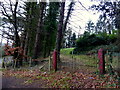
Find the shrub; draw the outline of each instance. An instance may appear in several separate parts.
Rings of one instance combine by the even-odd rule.
[[[84,51],[88,51],[93,49],[94,48],[98,46],[105,45],[109,45],[113,43],[117,40],[117,36],[115,34],[107,35],[106,33],[92,34],[91,35],[85,32],[82,38],[81,36],[76,42],[76,47],[73,52],[75,53],[73,54],[77,54]]]

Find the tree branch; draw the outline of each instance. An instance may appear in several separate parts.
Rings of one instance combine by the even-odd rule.
[[[1,5],[3,9],[4,10],[1,10],[3,15],[7,17],[12,24],[13,22],[13,21],[7,12],[7,11],[4,6],[5,5]]]
[[[2,37],[7,39],[14,40],[13,37],[4,36],[3,34],[0,34]]]
[[[13,10],[11,0],[9,0],[10,4],[10,9],[13,15]]]
[[[78,0],[78,1],[83,8],[87,11],[89,10]]]

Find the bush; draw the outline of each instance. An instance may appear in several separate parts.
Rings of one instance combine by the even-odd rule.
[[[113,43],[117,40],[117,36],[115,34],[107,35],[106,33],[92,34],[90,35],[89,33],[85,32],[82,38],[81,36],[76,42],[76,47],[73,52],[75,53],[73,54],[77,54],[84,51],[88,51],[93,49],[94,48],[98,46],[104,45],[108,45]]]
[[[119,48],[115,45],[111,44],[112,45],[104,45],[98,46],[95,48],[89,51],[88,53],[97,53],[100,48],[104,49],[106,52],[106,50],[115,52],[119,52],[118,49]]]

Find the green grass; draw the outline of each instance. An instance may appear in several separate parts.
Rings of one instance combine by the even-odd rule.
[[[73,51],[74,48],[64,48],[66,49],[61,49],[61,54],[69,56],[71,59],[72,57],[80,60],[83,62],[84,62],[85,65],[92,67],[97,67],[98,60],[97,55],[95,56],[96,55],[89,57],[91,56],[84,55],[86,54],[74,55],[76,54],[71,55],[70,52]]]
[[[0,72],[1,70],[2,72],[7,70],[4,68],[0,68]]]
[[[98,61],[97,57],[91,56],[92,57],[85,55],[74,55],[75,58],[79,59],[83,62],[84,62],[85,65],[92,67],[97,67],[97,63]]]
[[[70,52],[74,50],[74,48],[64,48],[66,49],[61,49],[61,54],[68,55],[70,55]]]

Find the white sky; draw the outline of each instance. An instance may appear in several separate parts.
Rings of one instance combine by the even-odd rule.
[[[71,25],[69,26],[72,27],[72,28],[75,32],[80,34],[84,33],[85,29],[85,27],[86,23],[90,20],[94,22],[95,23],[96,23],[99,17],[100,13],[97,12],[97,13],[94,11],[89,10],[88,8],[94,4],[98,4],[98,2],[94,1],[95,2],[91,2],[91,0],[80,0],[78,1],[82,1],[81,2],[84,7],[82,7],[80,3],[77,1],[79,0],[76,1],[78,2],[76,2],[74,7],[75,9],[72,13],[72,15],[70,19],[71,23],[70,21]],[[85,9],[86,7],[87,9],[88,10]],[[81,29],[78,28],[81,27]]]
[[[74,6],[75,10],[73,11],[71,16],[69,20],[70,20],[70,25],[67,26],[70,27],[73,29],[73,32],[76,32],[77,35],[78,33],[81,34],[84,32],[86,23],[90,20],[91,20],[95,23],[99,17],[99,14],[88,9],[89,7],[90,6],[94,4],[98,4],[99,0],[97,1],[98,0],[93,0],[93,2],[90,0],[79,0],[82,4],[83,5],[85,5],[83,6],[89,10],[90,11],[85,10],[81,5],[79,2],[78,4],[78,0],[74,0],[76,1],[76,2]],[[1,2],[5,2],[5,1],[9,3],[9,0],[0,0]],[[66,0],[68,2],[72,0]],[[81,28],[82,29],[79,29],[79,25]],[[13,2],[16,0],[11,0]],[[30,0],[28,1],[32,1],[34,0]],[[4,39],[3,42],[5,41]],[[18,0],[20,1],[22,0]],[[23,0],[25,1],[27,0]],[[66,4],[68,4],[67,2]],[[97,14],[94,14],[95,13]]]

